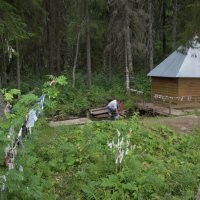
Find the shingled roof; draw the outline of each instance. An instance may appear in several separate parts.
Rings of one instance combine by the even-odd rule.
[[[179,47],[177,50],[170,55],[162,62],[150,72],[149,71],[148,76],[165,77],[172,77],[193,78],[200,78],[200,45],[199,38],[197,35],[184,46]]]

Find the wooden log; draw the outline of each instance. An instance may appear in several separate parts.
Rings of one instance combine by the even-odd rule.
[[[107,109],[105,106],[103,107],[95,108],[88,110],[91,112],[100,111],[98,110],[103,110]]]
[[[108,113],[108,111],[109,110],[106,109],[102,110],[90,111],[90,114],[94,115],[98,115],[106,113]]]
[[[103,114],[99,115],[95,115],[94,118],[99,118],[97,119],[104,118],[109,118],[109,114]]]

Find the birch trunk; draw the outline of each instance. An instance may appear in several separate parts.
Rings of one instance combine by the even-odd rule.
[[[125,43],[126,41],[125,48],[125,52],[127,61],[125,62],[127,62],[126,71],[126,85],[127,93],[129,94],[130,83],[130,79],[131,79],[133,83],[133,69],[132,52],[131,44],[130,33],[130,19],[128,15],[128,13],[126,13],[125,24],[126,28],[125,26]]]
[[[77,63],[79,50],[79,46],[80,34],[80,30],[78,33],[77,39],[76,52],[74,62],[73,70],[73,74],[71,75],[73,75],[72,79],[73,77],[73,85],[72,85],[74,89],[75,87],[76,76],[75,78],[76,71]]]
[[[126,79],[126,88],[127,94],[130,94],[130,82],[129,75],[130,77],[129,72],[128,66],[127,55],[127,42],[125,37],[125,65]]]
[[[130,35],[130,20],[127,12],[126,17],[126,29],[125,34],[126,40],[125,38],[126,42],[127,56],[127,63],[128,61],[127,65],[128,64],[129,75],[133,77],[133,69],[132,54],[131,42]]]

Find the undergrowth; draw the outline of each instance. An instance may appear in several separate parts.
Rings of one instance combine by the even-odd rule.
[[[88,199],[171,199],[193,199],[198,187],[200,175],[200,136],[198,131],[192,135],[185,135],[177,136],[175,132],[165,127],[151,131],[145,129],[141,126],[137,114],[130,119],[126,120],[97,122],[82,126],[74,126],[51,128],[41,122],[42,127],[38,124],[34,132],[31,140],[26,142],[26,148],[20,151],[18,156],[17,163],[23,165],[25,171],[22,175],[15,169],[9,174],[7,195],[9,199]],[[112,151],[108,146],[108,142],[112,141],[117,142],[117,128],[125,139],[130,132],[130,143],[136,146],[134,150],[130,150],[123,160],[117,171],[115,162],[116,158],[116,152]]]

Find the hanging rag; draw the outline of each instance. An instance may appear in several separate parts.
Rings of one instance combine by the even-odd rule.
[[[44,94],[40,96],[38,100],[38,104],[40,109],[43,110],[44,101],[46,94]]]
[[[30,128],[34,127],[35,120],[36,122],[38,118],[37,119],[36,111],[33,109],[31,109],[28,114],[27,119],[26,128]]]

